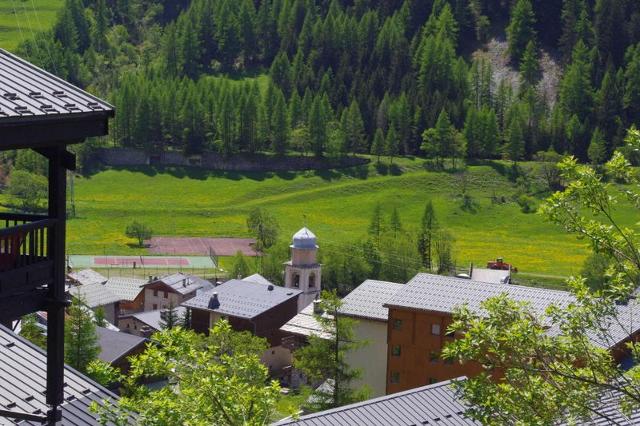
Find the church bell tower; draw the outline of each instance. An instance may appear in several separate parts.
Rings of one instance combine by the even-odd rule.
[[[304,227],[294,234],[291,246],[291,260],[285,263],[285,288],[301,289],[302,293],[298,300],[298,313],[320,296],[321,289],[321,266],[317,261],[317,253],[318,247],[316,243],[316,236],[308,229]]]

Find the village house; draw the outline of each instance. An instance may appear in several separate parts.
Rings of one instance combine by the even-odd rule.
[[[122,332],[133,334],[142,337],[148,338],[154,333],[162,329],[162,323],[166,314],[166,310],[151,310],[153,311],[131,313],[121,316],[118,322],[118,326]],[[181,306],[180,306],[173,309],[178,319],[182,319],[187,309]]]
[[[209,330],[220,319],[227,319],[235,331],[248,331],[259,337],[266,338],[271,348],[265,354],[263,358],[264,363],[273,371],[280,370],[290,364],[290,352],[281,345],[282,334],[279,329],[283,324],[296,315],[300,290],[290,289],[278,286],[241,280],[230,280],[183,303],[182,306],[191,309],[191,328],[196,331],[207,334]]]
[[[528,302],[534,313],[545,319],[545,309],[553,304],[560,307],[566,306],[575,299],[570,292],[513,285],[481,282],[471,280],[419,273],[389,299],[385,305],[389,310],[388,330],[387,373],[386,394],[393,393],[462,376],[473,377],[482,371],[482,367],[475,363],[462,364],[443,360],[440,355],[442,348],[456,337],[447,332],[455,308],[464,304],[473,310],[481,310],[480,305],[484,300],[504,293],[514,300]],[[616,362],[621,362],[628,353],[625,343],[636,336],[640,328],[640,307],[634,299],[618,307],[618,321],[611,321],[605,341],[595,333],[591,337],[593,343],[612,351]],[[549,333],[558,332],[550,327]]]
[[[201,291],[205,291],[213,288],[213,284],[208,281],[198,277],[191,275],[184,274],[179,272],[159,278],[155,277],[150,277],[149,281],[144,285],[144,311],[148,311],[168,308],[170,305],[177,306],[194,297]]]
[[[101,327],[96,327],[96,331],[98,338],[98,344],[100,348],[99,359],[121,370],[125,374],[130,368],[128,357],[142,353],[146,348],[147,339],[145,338]]]

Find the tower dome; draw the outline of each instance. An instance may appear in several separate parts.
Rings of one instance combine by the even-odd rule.
[[[304,227],[294,234],[292,242],[291,248],[302,249],[317,249],[316,238],[315,234],[305,227]]]

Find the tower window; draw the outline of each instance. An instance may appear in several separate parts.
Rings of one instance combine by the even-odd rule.
[[[315,288],[315,274],[311,274],[309,277],[309,288]]]
[[[295,288],[299,288],[300,284],[300,277],[297,273],[293,275],[293,285]]]

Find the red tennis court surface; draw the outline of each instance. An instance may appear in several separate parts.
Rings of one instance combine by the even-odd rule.
[[[233,256],[239,251],[248,256],[258,256],[253,247],[255,243],[255,239],[230,238],[208,238],[186,237],[153,237],[150,241],[149,254],[209,256],[212,249],[216,256]]]
[[[156,257],[152,258],[143,257],[142,259],[139,257],[126,257],[108,256],[106,257],[94,257],[94,264],[97,266],[132,266],[135,264],[140,267],[145,266],[190,266],[190,259],[173,257],[169,258]]]

